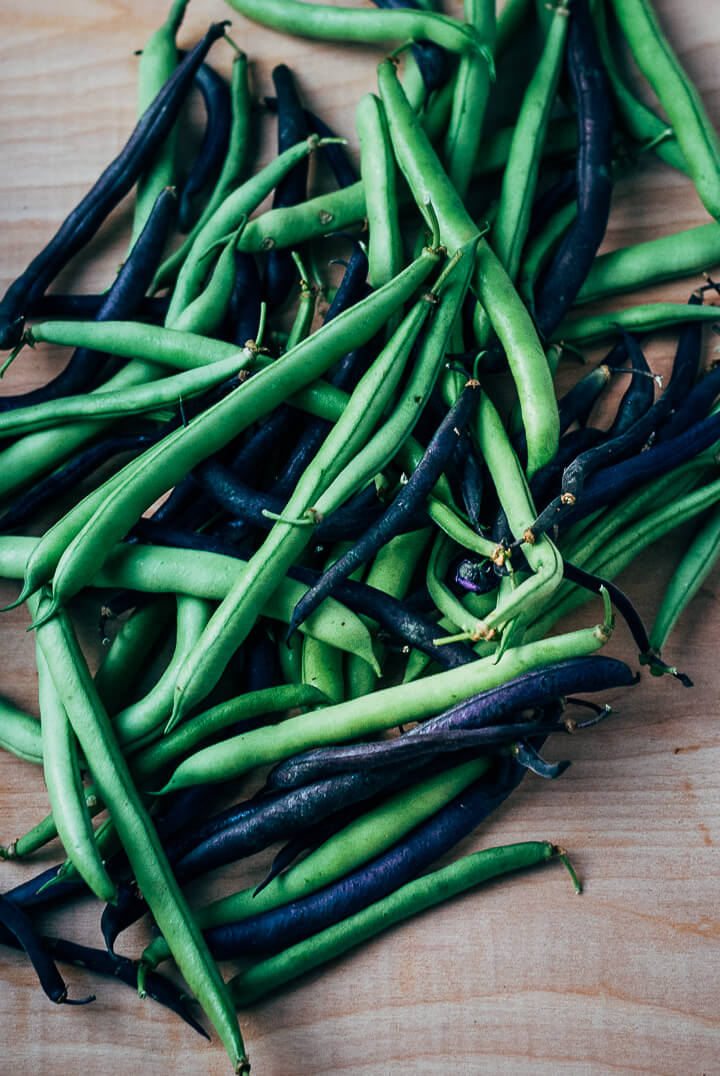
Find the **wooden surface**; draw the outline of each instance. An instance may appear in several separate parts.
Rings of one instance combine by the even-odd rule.
[[[573,758],[572,769],[553,785],[530,777],[502,810],[460,849],[545,837],[568,846],[586,885],[578,899],[559,865],[494,885],[396,929],[240,1016],[255,1076],[356,1072],[365,1075],[440,1073],[551,1076],[643,1072],[670,1076],[720,1073],[718,1010],[720,983],[718,879],[720,719],[720,576],[715,572],[679,625],[668,654],[695,679],[694,691],[645,675],[636,690],[615,695],[616,717],[586,735],[551,742],[550,755]],[[135,51],[165,16],[165,0],[5,0],[0,15],[0,217],[0,285],[3,289],[37,251],[123,143],[133,123]],[[98,1000],[90,1009],[55,1008],[44,999],[25,960],[2,949],[0,956],[0,1019],[4,1042],[0,1071],[19,1074],[77,1069],[87,1076],[173,1073],[181,1076],[229,1071],[221,1045],[204,1043],[178,1020],[116,983],[94,982]],[[232,33],[252,58],[257,96],[270,92],[270,69],[281,59],[294,68],[307,102],[353,141],[353,108],[361,93],[373,87],[376,52],[288,41],[233,16]],[[607,249],[703,222],[706,215],[684,177],[652,161],[616,189]],[[718,124],[720,120],[720,22],[710,0],[655,0],[664,24]],[[39,771],[6,756],[0,758],[0,841],[7,843],[44,814],[48,803]],[[37,713],[33,650],[24,609],[0,616],[3,694]],[[122,206],[97,242],[62,276],[62,290],[106,287],[124,248],[129,214]],[[651,621],[662,585],[688,532],[657,544],[619,580]],[[20,357],[3,383],[3,391],[20,391],[59,367],[62,357],[42,349]],[[97,907],[89,901],[75,911],[46,918],[46,928],[99,946]],[[229,14],[220,0],[193,0],[178,40],[189,46],[210,21]],[[32,863],[0,863],[2,889],[58,859],[56,846]],[[653,366],[662,370],[673,352],[669,335],[648,349]],[[694,283],[687,281],[655,289],[647,296],[686,299]],[[633,661],[634,650],[620,628],[607,651]],[[254,861],[232,874],[235,882],[257,878],[264,864]],[[89,989],[83,973],[69,969],[66,976],[76,997]],[[212,52],[213,63],[228,70],[231,51],[221,43]],[[124,951],[136,954],[144,934],[129,934]],[[592,608],[573,623],[591,623],[599,611]],[[85,640],[92,655],[98,641],[89,626]],[[705,362],[712,358],[713,336],[707,334]]]

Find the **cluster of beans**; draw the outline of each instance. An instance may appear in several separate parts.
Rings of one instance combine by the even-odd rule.
[[[278,155],[252,174],[253,127],[247,61],[220,21],[186,54],[175,45],[187,0],[175,0],[166,22],[147,43],[140,62],[140,118],[126,145],[0,301],[0,342],[12,361],[40,341],[75,348],[65,368],[40,389],[0,398],[0,576],[21,581],[36,640],[40,720],[0,704],[0,745],[43,770],[52,812],[2,851],[20,860],[59,836],[68,859],[0,896],[0,942],[24,949],[52,1001],[69,1001],[56,962],[75,962],[138,987],[202,1031],[178,989],[155,968],[171,956],[240,1073],[249,1069],[235,1010],[407,916],[499,874],[565,855],[549,841],[486,849],[429,874],[425,871],[509,797],[527,771],[554,779],[566,769],[539,754],[547,737],[593,725],[608,708],[575,696],[633,684],[638,677],[626,663],[597,654],[621,614],[649,671],[692,683],[660,656],[675,621],[710,570],[720,548],[718,372],[701,373],[704,321],[714,319],[713,282],[700,276],[688,303],[634,306],[599,316],[567,316],[572,306],[675,276],[699,275],[720,253],[720,142],[646,0],[510,0],[496,20],[494,0],[464,0],[464,23],[413,0],[354,9],[288,0],[230,0],[236,11],[269,27],[300,36],[397,45],[378,67],[378,91],[357,104],[360,176],[343,140],[303,104],[290,69],[279,65],[266,111],[277,115]],[[691,177],[713,221],[687,232],[600,256],[614,179],[652,152]],[[137,193],[131,243],[117,277],[102,296],[46,293],[132,187]],[[610,580],[653,540],[694,517],[699,525],[648,631],[629,599]],[[34,912],[89,892],[103,902],[104,953],[40,933]],[[186,883],[279,841],[286,842],[260,885],[190,909]],[[485,130],[486,106],[504,87],[503,57],[520,36],[535,41],[536,59],[512,126]],[[193,85],[202,94],[207,120],[197,158],[185,175],[178,171],[178,116]],[[613,349],[558,399],[552,382],[559,358],[607,338]],[[72,599],[93,602],[107,652],[94,676],[78,640]],[[254,798],[208,813],[212,787],[266,767],[265,785]],[[660,100],[666,121],[637,98],[614,57],[621,34]],[[649,333],[678,326],[676,358],[666,385],[653,373],[642,350]],[[158,933],[137,963],[114,952],[119,935],[149,910]],[[556,621],[595,594],[603,599],[602,623],[558,634]],[[625,387],[610,425],[591,425],[597,400],[623,374]],[[206,62],[223,37],[235,53],[229,87]],[[309,159],[333,178],[330,191],[311,197]],[[215,961],[238,957],[254,960],[227,984]],[[330,286],[327,251],[344,251],[342,278]],[[153,680],[148,656],[158,650],[165,662]],[[509,371],[502,391],[489,375]]]

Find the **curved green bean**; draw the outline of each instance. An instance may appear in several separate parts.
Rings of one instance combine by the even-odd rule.
[[[645,304],[597,315],[564,319],[552,335],[554,341],[583,347],[617,335],[624,331],[636,333],[660,329],[694,321],[710,322],[720,319],[720,311],[712,305],[691,305],[669,302],[658,302]]]
[[[42,765],[43,757],[42,740],[40,724],[35,718],[15,707],[10,701],[4,698],[0,698],[0,748],[11,753],[24,761]]]
[[[464,857],[452,864],[410,882],[359,912],[295,945],[244,970],[231,979],[228,985],[237,1008],[244,1008],[288,982],[339,956],[386,929],[405,919],[469,889],[505,873],[538,865],[562,854],[561,850],[546,842],[528,842],[520,844],[490,848]]]

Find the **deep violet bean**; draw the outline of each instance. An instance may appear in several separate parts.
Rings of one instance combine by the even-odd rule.
[[[675,437],[660,444],[655,445],[632,458],[599,471],[589,479],[584,489],[582,498],[563,518],[563,526],[569,526],[600,508],[613,503],[644,482],[674,469],[713,445],[720,439],[720,412],[694,425]]]
[[[137,986],[137,964],[124,957],[114,957],[101,950],[87,947],[61,938],[43,935],[38,939],[45,953],[62,963],[68,963],[99,975],[117,979],[136,990]],[[205,1038],[210,1038],[191,1014],[187,997],[176,985],[155,971],[148,973],[145,985],[147,996],[179,1015],[186,1023]],[[0,924],[0,943],[15,948],[22,948],[13,934]]]
[[[280,64],[274,68],[272,74],[278,105],[278,154],[309,138],[310,132],[292,73],[286,65]],[[271,309],[284,303],[291,291],[298,274],[289,250],[271,250],[267,254],[264,287],[265,299]],[[301,204],[307,196],[308,160],[307,157],[292,169],[277,185],[273,200],[273,208],[284,208]]]
[[[57,320],[64,319],[93,320],[107,298],[107,294],[87,294],[83,295],[57,294],[47,294],[34,297],[28,302],[26,315],[28,319]],[[164,322],[170,300],[165,297],[144,297],[138,305],[137,318],[159,324]]]
[[[177,199],[174,191],[168,188],[159,195],[144,227],[126,260],[115,277],[102,304],[95,314],[96,321],[134,318],[162,255],[163,247],[175,218],[177,209]],[[87,348],[77,348],[61,372],[40,388],[24,393],[0,397],[0,413],[86,391],[95,385],[103,373],[107,357]]]
[[[720,365],[708,372],[694,387],[684,400],[674,411],[668,421],[659,428],[655,440],[655,444],[659,444],[679,435],[706,416],[716,398],[720,392]]]
[[[138,122],[125,146],[68,216],[50,241],[11,285],[0,302],[0,348],[11,349],[20,342],[27,307],[44,292],[63,267],[91,238],[114,207],[130,189],[172,127],[189,90],[196,71],[214,42],[224,35],[226,22],[212,25],[198,44],[190,51]]]
[[[404,520],[421,506],[442,472],[456,442],[476,405],[478,382],[469,381],[437,430],[416,468],[402,489],[377,523],[324,573],[320,581],[307,592],[295,607],[288,632],[288,637],[333,589],[401,530]]]
[[[88,893],[87,887],[80,877],[55,882],[54,880],[65,864],[55,865],[46,869],[36,876],[21,883],[4,893],[4,897],[26,911],[30,909],[61,902]],[[52,880],[54,885],[47,886]]]
[[[631,371],[630,382],[621,400],[612,424],[607,432],[607,440],[612,440],[628,431],[641,418],[649,411],[653,404],[655,383],[641,347],[629,345],[628,350]]]
[[[541,334],[547,337],[558,324],[578,294],[604,236],[608,220],[612,185],[613,106],[589,11],[589,0],[573,0],[568,37],[568,71],[577,109],[578,147],[576,167],[578,214],[539,284],[535,305],[536,324]]]
[[[331,142],[322,147],[321,151],[327,159],[339,188],[344,188],[352,185],[357,182],[358,176],[344,146],[340,143]],[[336,132],[324,122],[321,118],[305,107],[304,114],[309,130],[323,140],[338,138]],[[277,113],[277,97],[265,97],[264,101],[270,112]]]
[[[412,45],[412,52],[422,77],[425,88],[426,96],[446,83],[453,65],[452,59],[445,50],[430,42],[423,41]],[[410,8],[419,9],[420,5],[411,0],[372,0],[377,7],[387,9]]]
[[[644,662],[655,667],[658,674],[670,673],[686,687],[693,687],[693,682],[687,675],[679,672],[653,654],[646,628],[639,613],[624,592],[609,580],[587,572],[564,559],[563,564],[563,578],[594,593],[601,593],[602,587],[606,590],[613,604],[623,618],[630,632]]]
[[[412,879],[471,832],[506,799],[523,778],[525,771],[513,758],[499,759],[495,778],[474,783],[427,822],[418,827],[404,840],[376,859],[323,890],[279,908],[237,923],[203,931],[214,958],[225,959],[241,955],[273,952],[291,945],[351,915]]]
[[[0,894],[0,927],[4,928],[0,938],[6,944],[13,944],[7,937],[14,939],[27,955],[37,975],[43,991],[50,1000],[58,1004],[80,1005],[95,1000],[93,996],[82,999],[72,1000],[68,999],[66,985],[51,957],[43,946],[30,917],[16,904]]]
[[[181,192],[178,216],[181,232],[188,232],[193,224],[192,200],[201,190],[215,181],[221,169],[227,150],[230,135],[231,119],[231,103],[229,87],[223,77],[207,64],[202,64],[195,74],[195,84],[202,97],[206,114],[206,122],[202,143]]]
[[[259,271],[254,255],[236,249],[235,256],[235,277],[227,317],[227,337],[241,348],[250,340],[256,340],[261,319],[262,285]]]
[[[84,451],[64,467],[44,478],[14,502],[8,510],[0,519],[0,531],[5,532],[24,526],[31,517],[50,503],[66,493],[99,467],[115,456],[126,453],[138,454],[158,440],[159,435],[146,434],[110,437]]]

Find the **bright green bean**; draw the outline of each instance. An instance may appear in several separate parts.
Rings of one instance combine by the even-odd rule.
[[[6,699],[0,697],[0,748],[11,753],[22,760],[37,764],[42,764],[43,755],[41,729],[37,719],[23,712]]]
[[[161,596],[138,608],[121,624],[94,677],[95,687],[103,703],[111,714],[119,712],[130,700],[134,685],[154,646],[161,636],[171,625],[171,620],[175,615],[175,601],[168,596]]]
[[[107,873],[96,844],[90,815],[86,807],[78,757],[77,742],[62,701],[58,696],[42,651],[37,647],[37,658],[45,782],[52,812],[65,853],[82,879],[100,901],[114,903],[117,899],[117,889]],[[38,602],[31,599],[30,608],[35,614]]]
[[[402,241],[399,218],[397,192],[397,169],[392,151],[384,108],[378,98],[372,94],[367,94],[359,101],[355,116],[361,154],[361,175],[365,195],[369,234],[368,247],[368,280],[373,288],[388,283],[402,268]]]
[[[681,232],[640,243],[604,254],[596,258],[576,301],[580,303],[589,302],[615,294],[712,269],[720,263],[720,225],[714,221]]]
[[[236,975],[228,985],[237,1008],[243,1008],[286,983],[339,956],[386,929],[405,919],[486,881],[511,871],[536,866],[562,853],[555,846],[546,842],[527,842],[520,844],[491,848],[463,857],[458,861],[406,884],[387,896],[342,921],[279,953],[253,965]]]
[[[223,242],[221,251],[209,275],[209,279],[200,292],[181,309],[169,310],[165,323],[166,327],[181,331],[185,330],[212,337],[223,322],[232,294],[235,277],[235,252],[240,235],[247,221],[243,220],[234,233]]]
[[[484,119],[492,82],[492,72],[484,56],[466,52],[461,58],[458,66],[450,118],[444,144],[443,156],[449,178],[461,197],[466,197],[481,143]],[[485,42],[491,54],[494,50],[496,29],[495,14],[495,0],[464,0],[465,22],[476,29],[481,40]]]
[[[32,827],[24,834],[11,843],[6,849],[0,851],[0,858],[26,858],[36,852],[58,836],[58,831],[54,815],[50,813],[38,823]],[[89,815],[93,817],[101,812],[104,808],[96,793],[94,786],[87,786],[84,791],[85,804]]]
[[[163,769],[204,742],[211,739],[219,732],[237,723],[262,714],[282,714],[293,708],[323,705],[329,701],[325,695],[314,687],[304,684],[289,684],[248,693],[239,696],[192,717],[185,723],[160,739],[131,754],[130,765],[134,778],[139,787],[146,787],[149,780],[156,780]]]
[[[175,680],[185,661],[200,637],[212,614],[212,606],[205,600],[185,595],[177,595],[177,623],[175,649],[172,658],[157,682],[144,698],[119,711],[112,721],[114,731],[119,743],[123,746],[145,736],[170,717]]]
[[[224,982],[209,952],[170,867],[153,825],[134,786],[129,771],[116,742],[106,713],[94,689],[93,682],[71,626],[64,613],[57,613],[37,630],[37,641],[45,657],[55,686],[97,785],[99,793],[106,805],[130,862],[134,875],[158,926],[172,948],[172,954],[183,976],[224,1043],[236,1073],[248,1072],[248,1065],[236,1019],[231,1010]]]
[[[654,90],[669,120],[700,198],[711,216],[717,219],[720,215],[720,141],[706,112],[698,93],[664,35],[655,14],[647,0],[610,0],[636,62]]]
[[[229,0],[231,6],[245,16],[263,25],[292,35],[330,41],[357,41],[365,45],[370,42],[384,44],[392,42],[403,43],[416,40],[429,40],[453,53],[482,49],[482,44],[473,28],[466,26],[455,20],[435,13],[408,9],[379,11],[331,6],[318,3],[305,3],[298,0]]]
[[[602,625],[543,640],[530,646],[520,646],[508,651],[498,660],[490,657],[427,677],[418,682],[384,689],[363,697],[282,722],[270,730],[258,730],[244,734],[197,753],[178,767],[164,789],[165,793],[206,780],[219,781],[246,772],[258,766],[277,762],[309,747],[361,738],[407,722],[430,716],[478,692],[498,685],[515,676],[544,664],[574,656],[584,656],[597,650],[607,642],[611,628],[609,608],[606,603],[606,620]]]
[[[449,507],[431,496],[427,500],[426,508],[428,515],[437,526],[456,543],[463,548],[486,557],[491,557],[497,550],[497,544],[484,538],[470,527]]]
[[[658,302],[645,304],[597,315],[569,318],[562,321],[551,337],[556,341],[582,347],[587,346],[616,335],[623,331],[632,332],[647,332],[695,321],[711,321],[720,319],[718,309],[711,305],[691,305],[669,302]]]
[[[246,173],[251,142],[250,124],[251,110],[251,96],[248,77],[248,62],[245,54],[237,50],[233,61],[230,86],[231,96],[232,119],[228,147],[221,171],[212,193],[197,220],[179,248],[166,258],[158,270],[149,289],[152,293],[169,284],[175,276],[201,229],[223,202],[238,185]]]
[[[660,654],[680,615],[698,591],[714,567],[720,554],[720,510],[715,509],[705,521],[685,551],[664,594],[649,635],[652,650],[656,653]]]
[[[154,411],[168,404],[172,405],[200,394],[247,369],[254,357],[250,349],[237,350],[229,358],[131,388],[63,398],[8,411],[0,415],[0,439],[33,431],[42,430],[77,421],[101,421]]]
[[[190,370],[242,354],[244,349],[222,341],[205,337],[200,334],[129,321],[84,322],[80,321],[47,321],[34,325],[25,332],[29,344],[44,341],[58,345],[110,352],[123,358],[143,360],[153,363],[153,376],[161,376],[158,367],[170,366],[179,370]],[[95,393],[106,392],[113,388],[115,377],[96,389]]]
[[[299,143],[280,154],[268,165],[225,198],[199,231],[180,269],[171,298],[165,324],[172,325],[183,310],[201,293],[208,270],[208,256],[218,243],[235,233],[278,183],[296,165],[324,143],[315,136],[311,136],[307,141]],[[238,237],[237,249],[246,249],[241,233]]]
[[[179,57],[175,38],[184,16],[188,0],[174,0],[165,22],[150,37],[141,51],[137,76],[138,89],[137,111],[138,119],[145,112],[177,67]],[[154,155],[151,165],[138,179],[130,245],[131,249],[147,221],[158,196],[164,188],[176,185],[175,160],[177,133],[177,124]]]
[[[530,475],[555,456],[559,435],[559,423],[553,386],[546,358],[530,316],[503,267],[486,241],[480,238],[477,249],[473,285],[508,356],[508,362],[518,391],[528,445],[528,471]],[[421,211],[427,216],[429,204],[438,218],[442,241],[453,251],[478,237],[479,232],[445,173],[437,156],[424,133],[418,126],[402,90],[392,63],[386,61],[378,66],[378,81],[387,116],[397,160]]]
[[[543,145],[555,100],[564,58],[569,19],[569,0],[560,0],[554,8],[543,51],[523,98],[506,167],[504,172],[499,204],[491,233],[491,245],[512,280],[517,276],[522,252],[527,236],[537,183]]]

